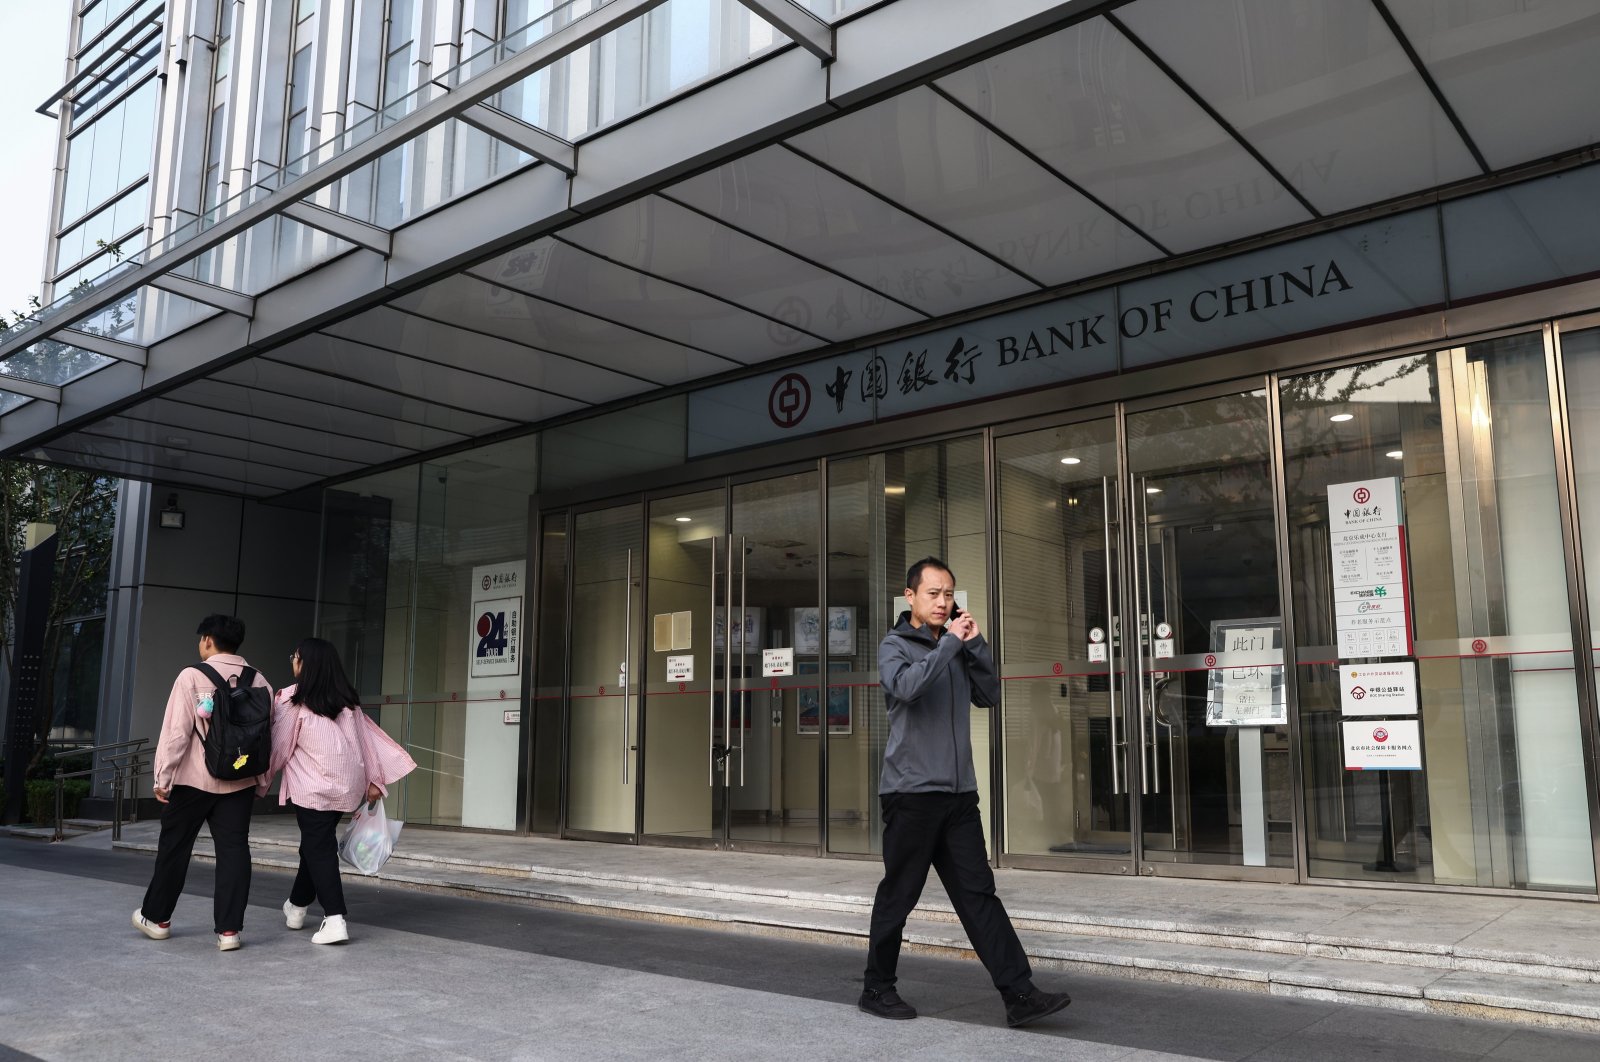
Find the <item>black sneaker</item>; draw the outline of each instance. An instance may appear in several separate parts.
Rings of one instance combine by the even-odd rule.
[[[1025,993],[1005,995],[1006,1019],[1008,1027],[1019,1027],[1060,1011],[1067,1007],[1071,1001],[1068,993],[1052,993],[1031,989]]]
[[[894,989],[874,990],[869,988],[863,990],[858,1003],[859,1009],[869,1014],[882,1018],[897,1020],[915,1019],[918,1015],[916,1010],[902,999]]]

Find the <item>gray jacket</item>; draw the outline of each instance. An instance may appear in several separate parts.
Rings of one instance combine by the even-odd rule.
[[[981,635],[966,643],[948,632],[935,641],[928,627],[912,627],[909,612],[903,612],[897,625],[882,640],[878,654],[880,682],[886,696],[889,731],[878,793],[939,792],[969,793],[978,790],[970,733],[970,706],[994,707],[999,701],[999,682],[991,651]]]

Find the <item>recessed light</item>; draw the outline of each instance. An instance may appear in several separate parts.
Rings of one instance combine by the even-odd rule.
[[[884,491],[886,495],[900,496],[905,494],[906,490],[905,486],[894,486],[885,486]]]
[[[1388,451],[1385,456],[1394,459],[1399,459],[1403,458],[1403,451],[1400,450]]]
[[[1350,413],[1339,413],[1331,416],[1330,421],[1337,423],[1342,423],[1354,419],[1354,415]]]
[[[1162,492],[1162,489],[1158,487],[1146,487],[1146,494],[1158,494]]]
[[[1081,459],[1076,457],[1068,456],[1060,459],[1060,463],[1064,465],[1076,465],[1081,463]]]
[[[687,523],[692,522],[692,518],[688,516],[679,516],[675,518],[675,522],[683,523]]]

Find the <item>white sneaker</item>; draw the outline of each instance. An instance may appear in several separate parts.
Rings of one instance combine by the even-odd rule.
[[[241,933],[235,932],[231,933],[217,933],[217,945],[219,951],[227,951],[238,950],[242,945]]]
[[[312,937],[313,944],[333,944],[344,943],[349,940],[348,929],[345,916],[339,915],[331,915],[324,918],[321,926]]]
[[[148,920],[142,913],[142,909],[136,909],[132,916],[132,925],[148,937],[155,940],[164,940],[170,936],[170,923],[162,924]]]
[[[301,907],[293,905],[291,900],[286,900],[282,908],[285,919],[286,927],[291,930],[299,930],[303,928],[309,907]]]

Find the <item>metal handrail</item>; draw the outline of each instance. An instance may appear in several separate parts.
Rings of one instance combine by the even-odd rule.
[[[72,756],[112,753],[100,765],[69,772],[57,769],[55,773],[55,828],[51,841],[64,841],[64,784],[67,779],[82,778],[96,779],[108,775],[113,779],[113,804],[112,837],[114,841],[120,840],[125,799],[133,805],[129,822],[138,822],[136,799],[132,800],[132,784],[154,764],[143,757],[154,750],[145,749],[149,738],[140,739],[83,748],[57,754],[57,759]]]

